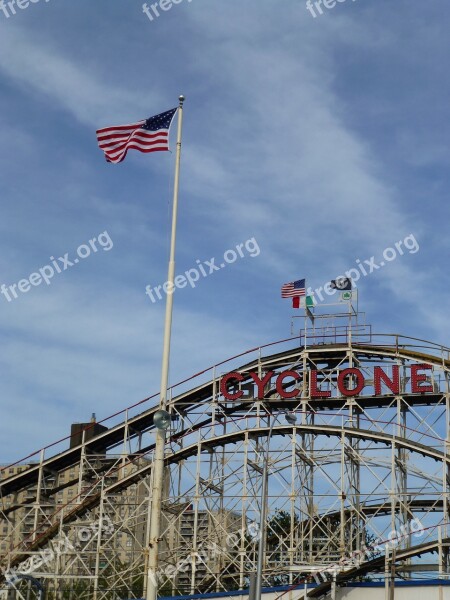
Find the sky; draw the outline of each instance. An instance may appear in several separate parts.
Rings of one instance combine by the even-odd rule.
[[[147,154],[131,151],[122,164],[108,164],[96,143],[96,128],[135,122],[176,107],[180,93],[185,95],[176,258],[176,274],[204,270],[197,281],[175,290],[170,376],[172,384],[242,351],[289,337],[294,309],[280,297],[281,284],[303,278],[314,291],[350,269],[357,269],[359,308],[375,333],[398,333],[450,346],[447,314],[449,237],[450,75],[448,70],[450,9],[449,0],[329,0],[307,6],[306,0],[161,0],[145,11],[141,0],[18,0],[0,3],[0,124],[2,134],[0,193],[0,329],[1,333],[0,368],[0,463],[12,462],[69,433],[71,423],[88,421],[93,411],[99,420],[159,391],[165,301],[145,294],[166,282],[175,158],[176,119],[170,134],[172,151]]]

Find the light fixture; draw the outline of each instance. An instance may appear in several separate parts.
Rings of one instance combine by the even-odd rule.
[[[290,411],[286,411],[285,414],[285,418],[287,422],[291,425],[295,425],[296,423],[296,415],[294,412]]]
[[[161,409],[156,411],[153,418],[153,422],[156,428],[162,430],[166,430],[170,427],[171,421],[171,415],[166,411]]]

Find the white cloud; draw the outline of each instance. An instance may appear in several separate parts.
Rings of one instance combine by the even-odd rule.
[[[7,441],[11,436],[11,425],[20,423],[24,414],[30,415],[20,451],[23,455],[69,430],[70,421],[89,420],[92,411],[101,419],[159,391],[164,303],[152,304],[144,294],[109,294],[99,297],[91,287],[67,285],[24,296],[8,304],[2,299],[0,326],[3,332],[1,372],[7,374],[2,381],[2,406],[8,413],[0,425],[0,436],[3,440],[2,461],[9,454]],[[257,333],[250,328],[242,334],[239,323],[225,325],[219,318],[184,309],[181,304],[175,310],[175,324],[172,348],[171,385],[243,349],[252,346]]]
[[[25,92],[38,92],[52,101],[55,106],[68,111],[82,123],[95,127],[104,126],[109,119],[125,119],[127,123],[135,111],[138,119],[147,114],[148,103],[158,104],[159,94],[154,89],[144,95],[141,91],[131,91],[106,83],[106,73],[101,74],[92,68],[64,57],[57,47],[46,38],[36,39],[38,35],[30,36],[18,27],[3,28],[0,38],[0,71],[20,85]]]
[[[391,177],[397,165],[387,165],[375,135],[354,127],[353,111],[369,110],[358,100],[363,72],[353,66],[358,48],[370,53],[395,50],[396,24],[383,22],[373,34],[359,22],[360,8],[331,13],[320,22],[312,21],[301,2],[274,8],[275,2],[194,3],[170,12],[170,43],[160,44],[166,21],[142,22],[142,29],[122,27],[134,40],[128,58],[136,73],[147,72],[140,89],[130,84],[127,72],[119,69],[113,59],[95,60],[97,47],[108,37],[105,30],[101,41],[89,40],[93,60],[87,65],[75,57],[80,32],[77,28],[66,46],[37,32],[31,37],[14,25],[3,28],[0,40],[0,73],[21,88],[23,104],[33,103],[36,95],[49,100],[49,116],[63,110],[90,128],[147,114],[149,105],[164,107],[163,92],[169,87],[183,87],[187,97],[183,155],[179,252],[187,266],[225,250],[224,240],[242,241],[256,236],[262,251],[259,262],[247,261],[213,280],[215,305],[203,291],[213,282],[176,298],[171,382],[242,350],[285,334],[277,329],[283,318],[273,312],[279,285],[292,275],[307,276],[313,288],[352,265],[356,258],[366,259],[413,232],[422,246],[419,254],[399,260],[363,282],[361,298],[367,288],[374,307],[383,305],[385,323],[396,325],[396,312],[389,312],[386,296],[411,316],[411,327],[420,321],[431,333],[443,332],[444,310],[429,310],[422,298],[431,278],[439,276],[443,258],[436,254],[434,268],[424,269],[433,252],[433,218],[426,214],[418,225],[417,207],[408,212],[401,177]],[[14,192],[9,199],[10,212],[2,227],[20,232],[15,249],[5,244],[0,266],[5,269],[12,264],[26,276],[29,272],[29,257],[20,265],[20,250],[36,240],[57,237],[60,245],[84,242],[79,233],[94,220],[116,224],[116,235],[134,242],[115,246],[114,266],[105,274],[79,270],[77,275],[12,305],[2,305],[1,327],[5,335],[2,364],[9,377],[2,380],[2,397],[9,410],[2,423],[4,439],[14,444],[10,431],[24,413],[31,415],[23,436],[28,447],[66,431],[69,419],[87,419],[93,410],[101,416],[132,403],[158,388],[162,337],[163,305],[154,306],[136,286],[165,270],[165,231],[149,209],[148,172],[154,163],[148,158],[133,157],[133,170],[122,170],[123,185],[106,198],[107,176],[88,163],[66,169],[61,159],[55,193],[49,198],[27,186],[27,177],[21,176],[19,193],[15,186],[20,165],[31,168],[24,148],[33,148],[33,139],[17,121],[14,125],[3,110],[4,129],[14,137],[15,170],[5,169],[5,181]],[[445,147],[430,130],[428,148],[416,157],[418,166],[445,163]],[[399,141],[411,163],[408,146],[420,147],[423,136],[412,127]],[[339,86],[344,61],[338,51],[349,51],[345,94]],[[383,116],[402,109],[389,104],[389,92],[384,90]],[[144,175],[130,196],[125,181],[138,173]],[[42,167],[51,187],[55,154]],[[381,61],[374,83],[382,90],[386,65]],[[442,282],[434,302],[444,305],[446,287]],[[68,208],[56,210],[58,189]],[[31,194],[26,213],[17,198]],[[151,196],[152,211],[165,210]],[[149,54],[158,50],[158,60],[149,61]]]

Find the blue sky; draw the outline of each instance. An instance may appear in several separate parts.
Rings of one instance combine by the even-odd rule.
[[[138,0],[41,0],[8,16],[0,11],[0,121],[2,130],[0,252],[0,284],[13,285],[67,252],[72,258],[79,246],[106,231],[114,244],[108,252],[101,249],[59,275],[10,301],[0,295],[1,350],[0,354],[1,462],[12,461],[69,432],[70,422],[87,420],[94,411],[100,419],[157,391],[159,383],[164,302],[151,303],[144,286],[162,284],[166,279],[174,154],[131,152],[122,165],[107,165],[95,142],[96,128],[139,120],[176,106],[179,93],[186,95],[180,199],[177,274],[213,257],[220,263],[225,251],[254,237],[260,249],[259,256],[247,256],[175,294],[171,373],[172,383],[242,350],[290,336],[290,302],[280,299],[280,284],[303,276],[314,289],[373,255],[379,263],[383,250],[413,234],[420,250],[399,257],[358,282],[360,305],[376,332],[397,332],[449,345],[447,302],[450,285],[448,269],[450,82],[448,69],[450,9],[449,0],[347,0],[313,18],[301,0],[184,0],[150,22]]]

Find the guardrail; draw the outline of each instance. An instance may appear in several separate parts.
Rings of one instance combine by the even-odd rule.
[[[307,339],[307,348],[311,348],[321,344],[340,345],[348,344],[350,339],[352,344],[386,348],[399,352],[406,350],[413,352],[419,352],[433,356],[441,361],[444,368],[449,368],[450,362],[450,348],[418,338],[410,337],[399,334],[374,334],[370,325],[364,325],[365,333],[360,332],[360,337],[368,336],[369,341],[362,339],[358,339],[358,332],[351,326],[337,326],[335,331],[329,331],[330,335],[323,334],[321,343],[311,344],[311,334]],[[219,377],[224,374],[242,366],[243,359],[247,358],[246,362],[257,361],[265,357],[270,356],[274,349],[279,352],[304,348],[305,337],[301,335],[291,337],[249,349],[196,373],[191,376],[180,381],[169,388],[169,400],[184,391],[187,391]],[[138,415],[155,406],[160,393],[157,392],[97,422],[110,428],[118,425]],[[0,468],[0,481],[8,476],[8,469],[19,466],[24,463],[41,462],[44,455],[46,459],[66,450],[71,436],[68,435],[12,463]],[[56,451],[50,455],[46,454],[50,450]],[[85,427],[87,431],[90,426]]]

